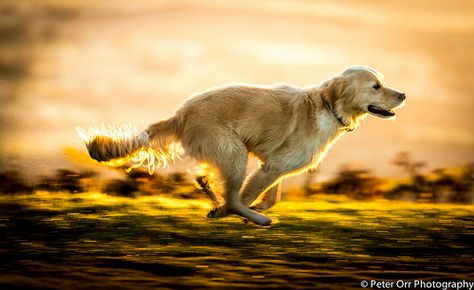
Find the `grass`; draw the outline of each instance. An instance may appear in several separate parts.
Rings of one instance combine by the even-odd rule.
[[[236,217],[210,221],[204,217],[210,207],[209,201],[201,200],[183,200],[159,196],[131,199],[90,192],[78,194],[38,192],[33,195],[17,196],[4,196],[0,198],[0,274],[0,288],[39,288],[54,289],[87,288],[118,289],[213,288],[329,288],[360,288],[359,281],[374,279],[474,280],[473,251],[474,206],[419,204],[381,200],[358,202],[335,196],[319,196],[315,199],[295,202],[283,201],[268,213],[277,221],[270,227],[260,227],[244,223]]]

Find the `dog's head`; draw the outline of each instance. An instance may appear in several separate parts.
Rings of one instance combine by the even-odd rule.
[[[406,97],[405,93],[399,91],[389,87],[385,84],[382,74],[369,67],[355,66],[347,69],[339,76],[325,83],[324,87],[330,101],[334,107],[335,111],[345,120],[352,124],[360,117],[369,114],[382,118],[391,118],[395,116],[394,109],[401,106],[405,101]]]
[[[371,68],[358,66],[360,67],[352,67],[345,70],[342,75],[350,80],[348,85],[352,86],[353,94],[353,105],[358,106],[357,108],[365,112],[381,118],[390,118],[395,116],[395,112],[393,110],[403,104],[406,98],[406,94],[387,86],[383,80],[383,75]]]

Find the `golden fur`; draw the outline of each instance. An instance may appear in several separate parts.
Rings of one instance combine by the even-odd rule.
[[[266,86],[234,85],[213,89],[197,95],[188,100],[176,113],[173,117],[150,126],[138,140],[126,140],[130,148],[123,148],[123,142],[115,142],[105,139],[89,143],[88,148],[92,157],[98,160],[107,160],[124,156],[140,146],[155,142],[155,146],[165,151],[169,144],[179,141],[187,154],[197,160],[211,164],[218,170],[224,182],[224,192],[225,204],[208,215],[212,217],[223,217],[233,212],[261,225],[268,225],[272,220],[260,212],[269,208],[279,199],[280,181],[287,176],[300,173],[317,166],[324,155],[334,142],[346,132],[358,126],[360,120],[369,113],[385,118],[394,115],[392,109],[401,105],[405,98],[404,94],[388,87],[384,84],[382,75],[371,68],[363,67],[352,67],[345,70],[342,74],[319,85],[306,88],[299,88],[287,85]],[[245,174],[249,153],[253,154],[260,162],[261,166],[246,178]],[[248,208],[263,193],[263,200],[252,208]]]

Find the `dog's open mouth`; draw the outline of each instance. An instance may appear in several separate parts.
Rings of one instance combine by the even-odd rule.
[[[383,117],[391,117],[395,115],[395,112],[389,109],[384,109],[374,105],[369,105],[367,109],[368,109],[369,112],[375,115]]]

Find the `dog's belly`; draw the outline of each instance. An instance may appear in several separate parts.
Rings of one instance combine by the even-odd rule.
[[[295,143],[294,146],[286,147],[274,152],[254,152],[254,154],[262,161],[264,170],[270,170],[282,173],[293,173],[306,170],[310,167],[316,167],[324,152],[319,147],[317,143],[303,143],[299,144]]]
[[[318,129],[313,131],[302,130],[298,131],[284,139],[276,139],[269,142],[263,142],[254,147],[251,152],[261,160],[265,169],[279,171],[285,173],[297,173],[317,166],[330,148],[345,131],[339,129],[338,124],[335,124],[329,116],[322,114],[318,121]],[[278,144],[277,147],[272,145]]]

